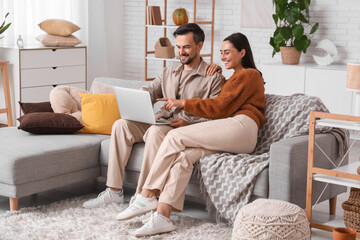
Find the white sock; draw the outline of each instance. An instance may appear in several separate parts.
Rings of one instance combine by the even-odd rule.
[[[122,193],[122,189],[121,189],[117,191],[113,190],[110,188],[111,191],[115,194],[121,195],[120,194]]]

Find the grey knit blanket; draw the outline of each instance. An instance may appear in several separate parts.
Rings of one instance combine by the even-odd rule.
[[[201,174],[201,188],[204,199],[205,198],[208,211],[216,214],[216,219],[220,221],[224,221],[232,225],[239,210],[250,201],[250,197],[252,193],[257,175],[266,167],[269,165],[269,155],[270,145],[275,142],[304,134],[308,134],[309,128],[309,116],[311,111],[328,112],[328,110],[319,98],[314,97],[302,94],[296,94],[289,96],[266,95],[266,108],[265,113],[266,121],[259,130],[257,146],[252,154],[241,154],[233,155],[229,153],[215,154],[202,158],[195,167],[197,172]],[[315,132],[330,132],[335,136],[339,144],[339,152],[341,156],[344,152],[348,145],[347,140],[347,132],[339,129],[334,129],[327,127],[317,127]]]

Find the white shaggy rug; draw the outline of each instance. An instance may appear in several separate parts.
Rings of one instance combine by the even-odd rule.
[[[124,239],[138,239],[132,234],[135,230],[143,225],[142,221],[146,219],[148,214],[125,221],[121,222],[117,221],[115,217],[121,211],[126,208],[128,204],[124,204],[120,205],[112,204],[104,208],[94,209],[82,209],[81,204],[91,196],[75,198],[57,202],[44,206],[20,209],[20,211],[12,212],[6,212],[0,216],[0,240],[12,240],[63,239],[86,240],[107,239],[111,240]],[[198,240],[227,239],[231,239],[232,229],[226,226],[195,219],[177,214],[172,214],[171,219],[178,229],[174,232],[141,238],[146,239],[158,240],[162,239],[181,240],[187,240],[194,239]]]

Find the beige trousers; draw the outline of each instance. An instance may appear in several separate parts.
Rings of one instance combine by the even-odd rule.
[[[157,152],[161,144],[167,133],[173,128],[166,125],[153,125],[120,119],[113,124],[110,142],[108,168],[106,185],[110,187],[123,189],[123,185],[124,171],[128,161],[134,143],[139,142],[145,142],[144,154],[141,175],[139,179],[138,186],[142,187],[145,181]]]
[[[176,211],[182,211],[185,195],[185,190],[193,170],[193,164],[201,158],[210,154],[218,152],[250,153],[254,150],[257,140],[258,127],[255,121],[246,115],[238,115],[233,117],[205,122],[191,125],[172,130],[167,134],[160,147],[154,161],[143,188],[151,190],[156,189],[160,190],[159,202],[165,203],[171,205]]]

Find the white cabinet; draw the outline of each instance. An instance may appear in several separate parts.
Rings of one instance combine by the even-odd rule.
[[[9,76],[12,100],[12,104],[16,118],[20,116],[20,110],[18,101],[27,102],[38,102],[49,101],[49,94],[53,87],[57,85],[68,85],[75,86],[86,89],[87,85],[86,74],[86,57],[87,55],[85,46],[77,47],[27,47],[20,49],[13,47],[6,47],[4,46],[0,48],[0,58],[9,61]]]
[[[265,64],[259,65],[259,70],[262,71],[265,83],[265,93],[284,95],[290,95],[296,93],[304,93],[308,95],[319,97],[327,107],[331,113],[352,115],[352,106],[353,92],[346,90],[346,65],[332,65],[324,67],[312,64],[290,65],[284,65],[280,63],[267,63]]]

